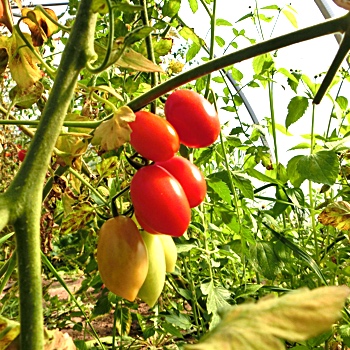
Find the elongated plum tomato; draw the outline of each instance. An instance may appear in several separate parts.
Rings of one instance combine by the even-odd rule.
[[[130,137],[130,143],[137,152],[147,159],[155,161],[164,161],[171,158],[179,149],[180,144],[178,134],[169,122],[162,118],[152,113],[145,111],[139,111],[135,113],[136,117],[135,121],[129,123],[132,130]]]
[[[201,95],[194,91],[188,90],[176,90],[167,98],[164,109],[166,118],[178,133],[181,143],[192,148],[197,148],[206,147],[215,142],[220,132],[220,124],[218,115],[213,105]]]
[[[108,289],[115,294],[133,302],[146,278],[148,271],[148,258],[146,246],[136,225],[130,218],[123,216],[118,216],[108,220],[102,225],[100,232],[97,249],[97,256],[98,268],[103,282]]]
[[[159,233],[167,234],[173,236],[180,236],[184,234],[191,220],[191,210],[185,192],[177,180],[165,169],[157,165],[151,165],[142,168],[136,172],[131,182],[130,189],[130,193],[136,216],[150,228]]]
[[[191,208],[198,206],[204,199],[206,194],[207,189],[206,182],[202,173],[197,166],[193,164],[188,160],[182,157],[176,156],[164,162],[157,162],[156,164],[166,169],[169,173],[175,177],[183,188],[189,202]]]

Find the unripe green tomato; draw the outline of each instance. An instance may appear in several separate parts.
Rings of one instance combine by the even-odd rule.
[[[118,216],[108,220],[102,225],[100,232],[97,249],[97,256],[98,268],[103,282],[108,289],[115,294],[130,301],[134,301],[138,293],[146,278],[148,271],[148,259],[146,246],[136,225],[130,218],[123,216]]]
[[[166,267],[164,252],[163,247],[158,235],[151,234],[142,230],[141,234],[148,251],[148,259],[149,263],[147,276],[139,292],[138,293],[138,297],[148,304],[151,307],[153,307],[157,301],[163,289],[165,281]]]
[[[165,257],[166,267],[166,272],[173,273],[175,270],[177,258],[177,250],[176,246],[172,237],[168,235],[164,235],[160,234],[158,236],[163,246],[164,253]]]

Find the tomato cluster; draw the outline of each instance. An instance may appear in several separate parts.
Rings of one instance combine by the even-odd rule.
[[[134,301],[136,297],[140,298],[152,307],[158,299],[164,287],[166,272],[174,272],[177,258],[177,253],[175,244],[171,237],[163,235],[152,235],[144,231],[140,232],[132,219],[124,216],[118,216],[108,220],[101,227],[97,249],[97,259],[99,272],[104,285],[113,293],[130,301]]]
[[[206,183],[203,175],[199,169],[188,160],[176,155],[181,143],[196,148],[210,146],[217,138],[220,131],[219,119],[214,107],[198,93],[188,90],[177,90],[170,95],[165,104],[165,119],[146,111],[136,112],[136,120],[129,124],[132,130],[130,142],[137,152],[154,163],[138,170],[131,181],[130,192],[132,201],[137,219],[142,227],[148,232],[165,234],[173,236],[181,236],[187,231],[191,218],[191,208],[197,206],[204,200],[206,193]]]

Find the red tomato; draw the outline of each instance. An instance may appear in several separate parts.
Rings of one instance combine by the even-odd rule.
[[[130,193],[136,216],[149,227],[157,232],[174,236],[180,236],[184,234],[189,225],[191,218],[191,210],[187,199],[183,189],[177,180],[167,171],[163,168],[157,165],[151,165],[142,168],[136,172],[131,182],[130,189]]]
[[[179,135],[180,142],[189,147],[196,148],[206,147],[215,142],[220,132],[220,124],[218,115],[213,105],[212,105],[202,96],[194,91],[188,90],[176,90],[170,95],[166,101],[164,110],[166,118],[173,126]]]
[[[179,149],[180,144],[178,134],[168,121],[152,113],[145,111],[140,111],[135,113],[136,117],[135,121],[129,123],[132,130],[130,138],[130,143],[136,151],[149,160],[158,161],[164,161],[173,157],[174,155]]]
[[[202,173],[197,166],[193,164],[185,158],[176,156],[164,162],[157,162],[156,164],[166,169],[169,173],[175,177],[183,188],[189,202],[191,208],[198,206],[204,199],[206,194],[207,189],[206,182]]]
[[[18,153],[18,157],[21,162],[23,162],[27,152],[27,150],[25,150],[21,149]]]

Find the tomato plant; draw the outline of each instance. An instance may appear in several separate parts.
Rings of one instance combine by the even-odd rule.
[[[149,160],[158,161],[164,161],[171,158],[179,149],[179,138],[177,133],[170,123],[164,119],[150,112],[144,111],[135,112],[136,117],[135,121],[129,123],[132,130],[130,138],[130,143],[136,151]]]
[[[166,101],[164,110],[166,118],[176,130],[180,138],[180,142],[189,147],[196,148],[206,147],[215,142],[220,132],[220,124],[218,115],[213,105],[210,104],[209,101],[195,91],[185,89],[183,90],[176,90],[170,95]]]
[[[172,175],[177,179],[183,188],[189,202],[191,208],[198,206],[204,199],[206,194],[207,187],[206,182],[202,173],[197,166],[193,164],[185,158],[176,156],[166,161],[157,163],[160,166],[164,168]]]
[[[138,218],[148,226],[157,232],[174,236],[181,236],[186,231],[191,219],[191,210],[185,193],[179,182],[167,171],[163,168],[157,165],[150,165],[138,170],[132,179],[130,189],[131,199],[134,206],[136,218]]]
[[[144,242],[136,225],[130,218],[123,216],[118,216],[108,220],[102,225],[98,242],[97,253],[98,268],[103,282],[110,291],[130,301],[135,299],[147,275],[148,269],[148,260],[147,251]]]

